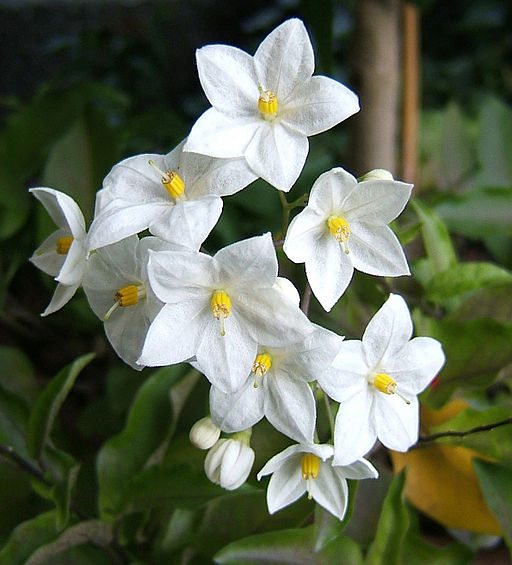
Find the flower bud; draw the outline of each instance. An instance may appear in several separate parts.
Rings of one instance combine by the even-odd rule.
[[[206,457],[204,464],[205,473],[212,482],[228,490],[235,490],[245,482],[252,468],[255,456],[255,454],[251,447],[246,443],[232,438],[224,438],[217,441],[215,445],[210,449]]]
[[[219,439],[221,431],[213,422],[210,416],[206,416],[195,423],[192,427],[189,433],[189,437],[192,444],[199,449],[210,449]]]
[[[358,178],[358,182],[361,182],[369,180],[394,180],[392,173],[387,170],[383,169],[373,169],[362,176]]]

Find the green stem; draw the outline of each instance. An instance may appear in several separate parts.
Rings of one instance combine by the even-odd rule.
[[[464,431],[450,431],[440,432],[428,435],[420,435],[418,441],[419,442],[427,442],[434,441],[441,438],[450,437],[463,437],[477,433],[493,430],[494,429],[505,425],[512,424],[512,418],[507,418],[507,419],[493,423],[485,425],[478,426]]]

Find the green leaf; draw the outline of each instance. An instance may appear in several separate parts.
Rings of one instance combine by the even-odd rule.
[[[70,548],[87,543],[93,543],[104,546],[109,544],[112,540],[112,533],[109,525],[98,520],[88,520],[79,523],[67,529],[55,540],[38,548],[30,557],[24,565],[40,565],[47,564],[49,559],[56,556]]]
[[[504,537],[510,552],[512,553],[512,491],[510,487],[512,483],[512,468],[478,459],[474,459],[473,465],[479,480],[487,505],[498,521],[503,531]]]
[[[199,472],[187,465],[180,465],[173,467],[152,466],[139,472],[130,478],[122,504],[122,511],[127,512],[145,510],[158,507],[194,508],[202,505],[213,498],[224,495],[226,491],[208,480],[203,471]]]
[[[160,370],[151,375],[140,389],[131,407],[125,428],[121,433],[108,440],[102,447],[97,457],[97,468],[100,492],[99,496],[100,516],[104,519],[111,520],[120,509],[130,480],[137,472],[141,471],[151,456],[169,435],[174,424],[173,405],[171,399],[171,389],[183,376],[184,365],[175,365]]]
[[[512,339],[512,325],[500,323],[490,319],[477,319],[460,322],[446,319],[438,320],[422,316],[416,311],[414,317],[417,334],[422,335],[428,335],[440,341],[446,356],[446,363],[439,373],[434,386],[428,388],[422,395],[422,400],[433,407],[440,407],[449,399],[456,390],[460,390],[464,393],[482,391],[494,381],[498,372],[512,362],[512,350],[510,346]]]
[[[436,275],[446,270],[457,263],[455,251],[446,227],[436,213],[418,200],[413,198],[411,202],[421,224],[421,228],[423,241],[428,260],[430,265],[432,276]]]
[[[26,403],[16,395],[0,386],[0,442],[13,448],[15,452],[23,457],[27,457],[25,438],[25,432],[29,414],[29,409]]]
[[[491,430],[485,430],[460,437],[454,436],[444,439],[437,440],[473,449],[485,456],[501,461],[512,466],[512,444],[511,437],[512,427],[512,423],[499,426]],[[473,408],[467,408],[448,421],[430,429],[428,433],[448,432],[446,431],[464,432],[476,428],[510,420],[510,408],[497,406],[484,410],[477,410]]]
[[[451,543],[443,547],[429,543],[417,534],[409,534],[404,542],[401,558],[401,563],[409,565],[467,565],[470,561],[473,555],[473,551],[466,546],[456,543]]]
[[[47,447],[45,454],[53,473],[52,483],[54,483],[49,492],[50,499],[55,503],[57,512],[57,529],[61,530],[68,524],[70,515],[71,496],[77,480],[80,464],[70,455],[62,451],[52,447]]]
[[[315,565],[320,563],[312,548],[314,540],[313,525],[305,528],[284,530],[269,532],[248,537],[238,540],[226,546],[214,556],[215,562],[224,565],[267,565],[271,563],[275,565],[285,564],[304,565]]]
[[[479,318],[491,318],[502,323],[506,323],[512,320],[512,282],[509,283],[497,284],[477,290],[458,305],[457,309],[450,314],[450,319],[458,321],[464,321]]]
[[[22,523],[15,528],[8,540],[0,552],[0,565],[24,565],[33,552],[43,545],[52,541],[57,537],[58,533],[55,527],[56,516],[54,511],[50,511]]]
[[[30,403],[35,399],[39,392],[39,389],[34,374],[32,365],[28,357],[20,350],[16,348],[7,346],[0,346],[0,381],[3,387],[13,392]]]
[[[91,353],[77,358],[74,362],[60,371],[52,380],[38,398],[34,406],[28,423],[27,442],[27,448],[29,455],[35,459],[39,459],[47,442],[55,420],[60,409],[80,372],[93,358],[95,354]]]
[[[447,270],[439,274],[431,280],[426,289],[427,298],[435,302],[440,302],[484,287],[507,282],[512,282],[512,273],[492,263],[478,262],[468,262],[454,265]]]
[[[504,188],[495,188],[485,186],[444,200],[435,207],[435,211],[446,224],[450,230],[465,236],[476,239],[482,239],[492,236],[510,236],[512,232],[512,191],[510,187]]]
[[[365,565],[385,565],[399,563],[403,542],[409,526],[409,516],[404,501],[404,496],[403,492],[405,481],[405,473],[402,472],[395,476],[389,488],[388,493],[384,501],[374,540],[370,546],[366,558]]]
[[[363,565],[363,556],[361,550],[355,541],[344,535],[339,535],[336,539],[331,542],[317,554],[318,563],[321,565],[340,565],[340,556],[342,556],[343,565]]]

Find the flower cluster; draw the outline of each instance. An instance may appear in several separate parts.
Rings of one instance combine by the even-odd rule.
[[[209,415],[197,422],[189,434],[194,445],[208,451],[205,461],[206,476],[227,489],[237,489],[250,475],[255,455],[251,445],[251,429],[263,418],[295,443],[274,457],[259,471],[258,478],[271,474],[267,492],[269,512],[276,512],[305,493],[342,520],[347,506],[347,479],[376,478],[377,470],[364,458],[378,439],[389,448],[405,452],[418,438],[418,395],[445,363],[440,343],[428,337],[412,338],[412,321],[404,298],[392,294],[368,325],[361,341],[350,340],[312,323],[299,305],[299,294],[290,281],[278,276],[277,243],[269,232],[230,245],[211,255],[200,248],[222,215],[223,197],[236,193],[259,177],[284,193],[291,188],[303,168],[308,152],[308,136],[327,130],[359,110],[357,95],[328,77],[314,76],[313,50],[303,23],[292,18],[274,30],[251,56],[233,47],[218,45],[204,47],[196,52],[199,78],[212,107],[197,120],[188,137],[166,155],[144,154],[128,158],[114,166],[97,194],[94,218],[87,233],[81,210],[69,196],[50,188],[31,189],[60,228],[47,238],[31,258],[35,265],[54,277],[58,285],[44,316],[63,307],[81,284],[92,309],[104,323],[106,335],[119,357],[135,369],[189,362],[211,382]],[[395,276],[410,274],[401,244],[388,225],[403,211],[413,186],[394,180],[389,173],[377,171],[358,180],[340,167],[322,174],[312,187],[307,206],[290,222],[282,248],[291,261],[304,264],[309,285],[323,308],[328,312],[346,290],[355,269],[374,275]],[[318,442],[316,400],[321,396],[339,405],[330,443]]]

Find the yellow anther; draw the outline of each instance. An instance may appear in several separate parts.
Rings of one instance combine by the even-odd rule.
[[[389,395],[393,394],[397,394],[406,404],[410,404],[410,401],[400,394],[397,390],[397,382],[388,375],[384,373],[378,373],[374,378],[373,384],[377,390],[381,392]]]
[[[162,175],[161,181],[164,186],[171,197],[176,199],[184,193],[185,186],[184,182],[179,175],[175,171],[169,170],[165,172],[158,167],[152,159],[147,162]]]
[[[258,354],[256,357],[252,367],[252,371],[256,376],[254,383],[254,388],[258,388],[258,380],[257,382],[258,377],[261,377],[266,374],[272,365],[272,359],[268,353],[264,353],[262,354]]]
[[[136,305],[141,299],[145,298],[146,294],[145,289],[143,285],[128,285],[117,290],[114,296],[114,303],[104,316],[104,321],[108,320],[113,312],[115,310],[119,307],[123,307]]]
[[[213,295],[211,301],[211,308],[213,316],[220,321],[221,335],[224,336],[225,334],[224,320],[228,317],[231,311],[231,301],[228,295],[223,291],[216,291]]]
[[[74,239],[71,235],[66,237],[61,237],[57,239],[56,246],[56,253],[64,255],[68,253],[72,243]]]
[[[301,470],[303,479],[306,480],[307,484],[308,498],[311,499],[311,480],[316,479],[318,476],[320,464],[320,458],[314,454],[310,453],[306,453],[302,456],[301,463]]]
[[[275,94],[269,90],[264,90],[261,86],[259,87],[260,95],[258,101],[258,108],[262,114],[266,117],[273,117],[277,114],[278,108],[278,102],[277,98]]]
[[[347,254],[349,253],[348,244],[348,240],[350,236],[350,227],[348,223],[344,218],[337,216],[331,216],[327,221],[328,226],[329,230],[332,235],[339,243],[344,245],[345,253]]]

